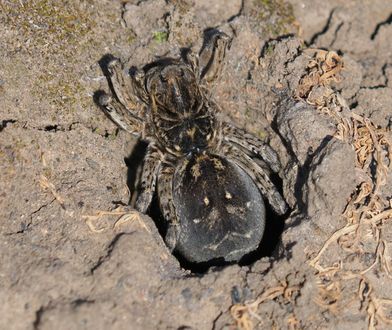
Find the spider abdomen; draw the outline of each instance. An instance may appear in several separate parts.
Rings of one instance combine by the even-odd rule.
[[[227,261],[236,261],[248,253],[255,250],[259,245],[263,235],[265,224],[265,208],[262,196],[253,180],[237,165],[231,161],[219,156],[206,153],[191,155],[176,172],[174,177],[173,196],[173,201],[179,221],[180,232],[175,250],[190,262],[201,263],[221,258]]]

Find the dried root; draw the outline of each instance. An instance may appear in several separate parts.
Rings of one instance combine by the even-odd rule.
[[[65,201],[63,197],[58,193],[56,188],[53,183],[50,182],[48,178],[44,175],[41,175],[40,180],[40,186],[42,190],[46,191],[48,190],[53,196],[64,210],[65,207],[64,206]]]
[[[127,222],[132,222],[137,221],[140,226],[148,232],[151,232],[144,222],[142,218],[140,213],[135,210],[130,210],[126,211],[123,207],[119,207],[112,211],[97,211],[92,215],[86,215],[82,216],[90,230],[95,233],[101,233],[106,231],[110,229],[115,230],[120,226]],[[102,220],[107,216],[111,217],[113,216],[118,218],[113,222],[111,220],[109,225],[98,227],[94,224]]]
[[[289,302],[293,302],[293,298],[294,294],[300,290],[300,286],[290,286],[286,279],[280,286],[271,288],[262,293],[258,298],[251,302],[247,302],[243,304],[237,304],[233,305],[230,309],[230,313],[232,317],[235,321],[237,328],[243,330],[250,330],[254,329],[254,325],[252,319],[256,319],[259,321],[263,321],[257,313],[259,305],[266,301],[275,299],[281,295],[285,301]],[[287,321],[288,325],[291,329],[299,329],[299,322],[293,313]]]

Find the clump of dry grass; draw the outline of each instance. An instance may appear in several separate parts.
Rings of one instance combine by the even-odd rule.
[[[316,49],[308,49],[304,52],[310,56],[310,60],[307,69],[307,74],[303,76],[295,92],[298,98],[306,99],[308,102],[312,99],[311,95],[316,86],[328,86],[332,83],[341,81],[340,71],[344,68],[344,63],[341,57],[335,52]]]

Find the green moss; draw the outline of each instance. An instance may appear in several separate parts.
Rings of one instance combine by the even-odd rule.
[[[42,172],[45,177],[49,179],[52,178],[52,172],[51,168],[47,167],[45,167]]]
[[[130,45],[135,39],[135,35],[132,33],[130,33],[127,37],[127,41]],[[130,29],[129,31],[131,31]]]
[[[265,51],[265,55],[269,55],[272,54],[275,48],[275,45],[271,44],[270,43]]]
[[[49,103],[57,108],[67,108],[71,112],[75,111],[78,105],[84,106],[87,99],[82,97],[87,94],[85,87],[76,77],[70,74],[58,76],[53,74],[50,72],[46,72],[35,79],[35,87],[32,92],[34,96]]]
[[[168,33],[164,31],[157,31],[153,33],[153,38],[156,42],[161,43],[166,42],[168,39]]]
[[[294,30],[293,22],[295,22],[295,18],[293,9],[292,5],[288,3],[284,0],[255,0],[254,2],[256,7],[258,8],[258,18],[266,22],[265,26],[266,30],[270,37],[276,37],[280,35],[287,34]]]
[[[273,1],[271,0],[259,0],[259,1],[263,6],[268,7],[273,5]]]
[[[99,135],[104,136],[105,133],[101,128],[97,127],[92,130],[93,132],[94,133]]]
[[[6,17],[7,24],[14,27],[20,31],[23,31],[23,34],[34,42],[29,43],[29,47],[35,47],[44,45],[51,47],[54,41],[60,41],[63,45],[76,42],[87,33],[95,26],[95,22],[91,20],[88,11],[81,7],[66,1],[52,0],[28,0],[30,1],[6,2],[2,2],[1,9]]]
[[[111,140],[115,140],[117,137],[117,131],[114,131],[110,134],[109,134],[107,138]]]
[[[259,138],[263,140],[267,138],[268,134],[266,131],[262,130],[260,131],[258,131],[257,134]]]
[[[248,107],[246,107],[244,114],[244,115],[246,119],[250,119],[251,118],[252,110]]]
[[[76,106],[85,105],[87,101],[85,87],[81,84],[79,75],[74,68],[78,66],[78,59],[81,53],[91,48],[94,41],[93,30],[96,25],[88,2],[76,2],[57,0],[20,0],[20,1],[0,2],[0,12],[7,25],[17,33],[22,50],[29,54],[40,54],[40,62],[36,64],[40,69],[40,75],[34,79],[33,95],[40,101],[46,102],[57,107],[66,107],[68,111],[74,111]]]

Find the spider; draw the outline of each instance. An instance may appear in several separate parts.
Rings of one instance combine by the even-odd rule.
[[[189,50],[177,58],[162,58],[141,68],[131,67],[126,74],[120,60],[114,57],[107,65],[107,76],[112,95],[103,92],[99,99],[99,104],[107,115],[121,128],[148,143],[141,176],[141,181],[135,207],[139,212],[146,213],[156,192],[166,227],[165,241],[168,247],[190,262],[199,263],[222,259],[227,262],[238,261],[244,256],[258,248],[263,236],[266,218],[264,199],[268,201],[274,211],[282,216],[287,210],[286,202],[270,179],[271,170],[278,173],[281,165],[275,151],[265,142],[230,123],[223,120],[219,117],[220,110],[210,94],[211,85],[219,75],[226,52],[229,48],[231,40],[225,33],[215,30],[206,37],[199,54],[194,54]]]

